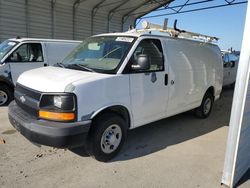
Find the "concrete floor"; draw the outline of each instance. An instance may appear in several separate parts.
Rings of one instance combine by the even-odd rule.
[[[220,182],[222,174],[228,129],[233,90],[229,89],[225,89],[220,100],[216,102],[211,116],[205,120],[198,119],[193,116],[191,112],[186,113],[156,122],[131,131],[129,132],[128,139],[119,155],[112,161],[108,163],[101,163],[86,155],[83,148],[77,149],[73,151],[58,149],[47,147],[38,147],[32,144],[12,128],[7,119],[7,107],[0,108],[0,139],[4,139],[6,143],[0,145],[0,187],[4,188],[17,187],[34,187],[38,188],[71,187],[115,187],[159,187],[192,188],[197,187],[212,188],[221,187]],[[241,183],[240,187],[245,188],[250,187],[249,177]]]

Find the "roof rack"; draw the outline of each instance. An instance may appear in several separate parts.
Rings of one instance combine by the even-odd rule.
[[[143,21],[142,24],[143,29],[139,30],[136,31],[140,32],[149,31],[149,32],[154,31],[162,32],[163,33],[167,33],[171,36],[173,37],[184,38],[199,40],[201,40],[205,42],[216,42],[220,39],[219,38],[202,34],[188,31],[178,29],[176,25],[177,25],[177,20],[175,20],[174,24],[174,28],[169,28],[168,25],[168,19],[165,19],[164,21],[164,25],[162,26],[157,24],[151,23],[147,21]]]

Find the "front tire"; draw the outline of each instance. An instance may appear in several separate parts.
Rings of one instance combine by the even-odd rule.
[[[204,95],[201,105],[196,109],[195,110],[195,115],[200,118],[204,119],[208,117],[210,114],[212,110],[214,99],[213,95],[209,92],[208,92]]]
[[[118,115],[114,113],[107,113],[102,115],[95,120],[93,122],[93,127],[91,131],[90,130],[89,139],[88,146],[87,146],[89,154],[93,156],[96,160],[100,161],[105,162],[110,160],[116,156],[120,150],[125,140],[127,133],[127,127],[124,119]]]
[[[0,106],[7,106],[13,99],[13,91],[8,86],[4,85],[0,85]]]

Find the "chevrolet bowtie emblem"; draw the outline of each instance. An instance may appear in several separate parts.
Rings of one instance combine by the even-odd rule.
[[[20,100],[23,104],[26,100],[24,96],[21,96],[20,99]]]

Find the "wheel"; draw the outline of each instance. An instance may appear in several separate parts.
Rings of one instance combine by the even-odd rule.
[[[127,127],[124,119],[118,115],[114,113],[107,113],[102,115],[95,120],[93,122],[93,127],[90,132],[88,141],[87,146],[87,150],[89,154],[99,161],[105,162],[111,159],[117,155],[121,148],[123,144],[127,134]]]
[[[210,115],[213,105],[214,100],[213,95],[209,92],[207,92],[204,96],[201,104],[200,107],[196,108],[195,111],[195,115],[200,118],[204,118],[204,119],[208,117]]]
[[[13,93],[12,91],[8,86],[4,85],[0,85],[0,106],[5,106],[9,104],[13,99]]]

